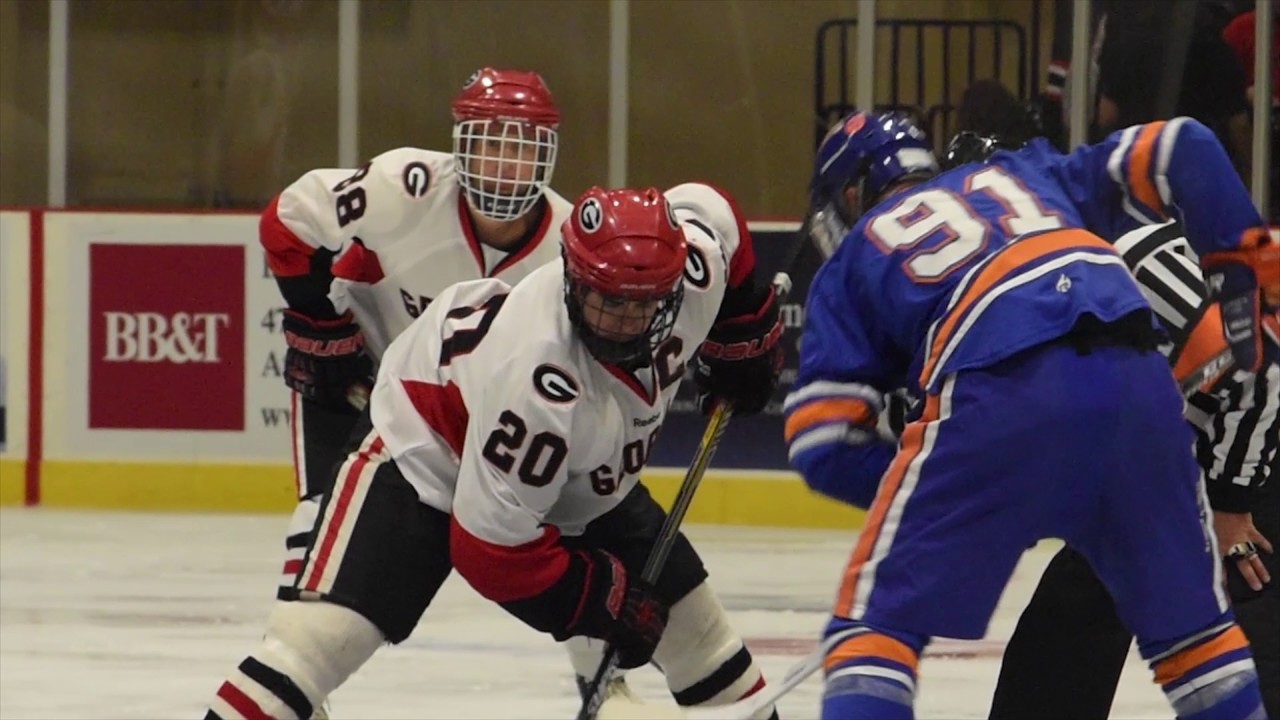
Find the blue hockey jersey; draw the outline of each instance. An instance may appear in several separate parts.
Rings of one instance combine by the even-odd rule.
[[[1238,248],[1244,232],[1263,223],[1214,133],[1193,119],[1181,118],[1127,128],[1064,156],[1040,139],[1017,151],[997,153],[984,163],[960,166],[911,189],[889,196],[863,216],[814,278],[807,303],[799,374],[785,405],[790,459],[816,490],[865,506],[895,450],[889,443],[870,442],[882,394],[904,387],[918,394],[936,392],[943,377],[964,369],[991,365],[1018,352],[1065,335],[1084,313],[1109,322],[1148,305],[1120,257],[1106,240],[1145,224],[1179,218],[1196,253]]]

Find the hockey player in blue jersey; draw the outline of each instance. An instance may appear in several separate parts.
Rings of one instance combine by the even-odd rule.
[[[1204,268],[1238,366],[1255,369],[1263,360],[1259,322],[1264,303],[1280,303],[1280,255],[1213,133],[1190,119],[1126,128],[1101,143],[1062,156],[1042,140],[983,164],[940,174],[921,132],[904,119],[856,112],[835,125],[818,150],[810,234],[831,257],[813,280],[806,309],[799,375],[785,406],[789,456],[812,489],[869,508],[868,520],[845,573],[826,635],[824,718],[911,719],[918,659],[930,636],[979,638],[1022,551],[1043,537],[1061,537],[1084,554],[1102,578],[1176,712],[1184,720],[1254,720],[1264,717],[1252,658],[1224,595],[1180,394],[1161,355],[1150,309],[1115,249],[1101,238],[1177,215]],[[896,445],[884,443],[875,429],[884,393],[907,387],[925,400]]]

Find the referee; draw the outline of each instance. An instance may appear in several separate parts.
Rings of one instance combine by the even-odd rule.
[[[1196,427],[1196,446],[1237,621],[1251,643],[1268,716],[1280,719],[1280,568],[1270,540],[1280,541],[1280,501],[1277,447],[1280,442],[1280,368],[1274,360],[1255,375],[1238,371],[1218,380],[1209,391],[1195,391],[1188,400],[1187,419]],[[1133,637],[1118,618],[1111,596],[1081,554],[1067,547],[1051,560],[1006,649],[988,720],[1106,720]],[[1114,241],[1173,340],[1165,349],[1177,374],[1195,371],[1196,359],[1211,356],[1222,345],[1220,319],[1214,325],[1217,308],[1207,300],[1202,278],[1178,223],[1142,227]]]

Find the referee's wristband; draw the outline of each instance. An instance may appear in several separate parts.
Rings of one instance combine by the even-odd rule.
[[[1209,479],[1206,485],[1206,491],[1211,509],[1218,512],[1235,513],[1246,513],[1254,510],[1256,492],[1254,487],[1236,484],[1225,478]]]

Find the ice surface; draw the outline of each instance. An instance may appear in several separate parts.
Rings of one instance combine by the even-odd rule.
[[[135,514],[9,509],[0,511],[0,718],[198,718],[224,676],[256,645],[276,589],[286,516]],[[480,598],[456,575],[448,581],[413,636],[400,646],[385,648],[330,699],[334,718],[571,718],[579,705],[564,650]],[[814,646],[856,532],[693,527],[688,532],[706,560],[714,587],[768,676],[780,676]],[[937,640],[926,651],[916,710],[920,718],[984,718],[1003,645],[1055,546],[1043,545],[1027,553],[1002,601],[986,640],[972,642]],[[1131,652],[1112,717],[1138,720],[1172,716],[1137,655]],[[821,683],[815,676],[781,702],[783,718],[815,718]],[[632,690],[649,700],[667,697],[661,676],[650,668],[631,673]]]

